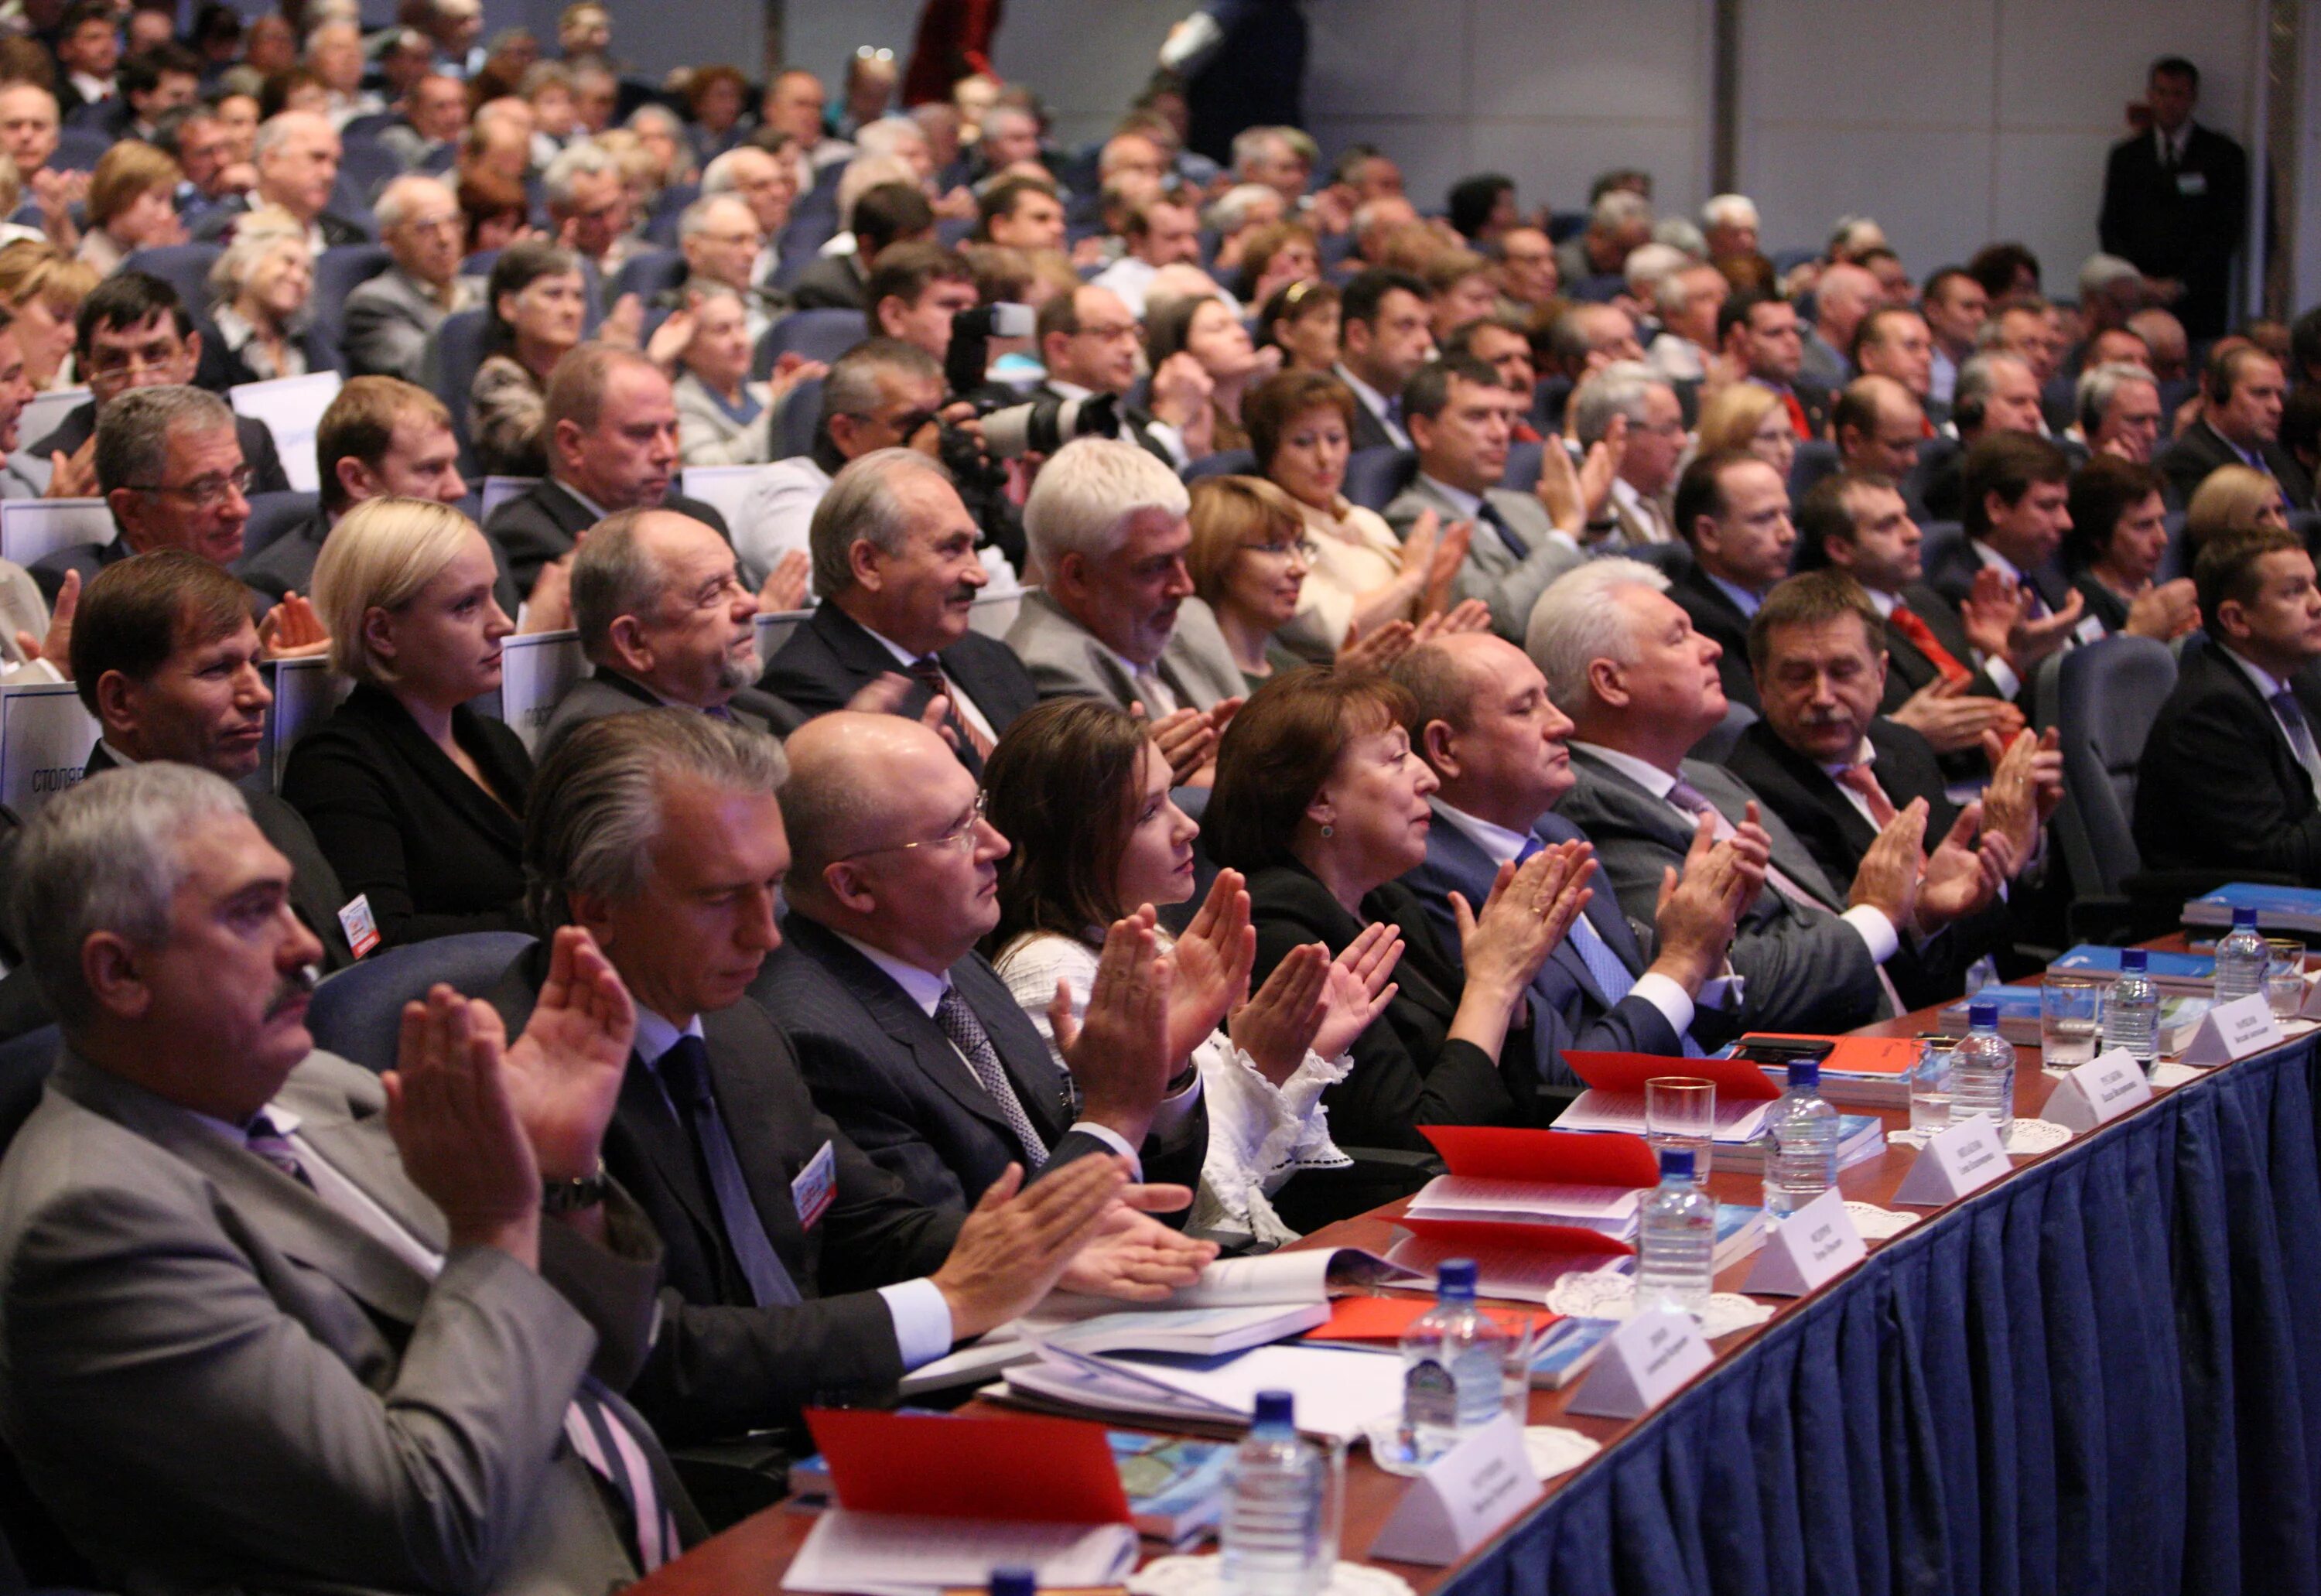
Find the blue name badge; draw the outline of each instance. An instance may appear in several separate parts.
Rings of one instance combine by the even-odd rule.
[[[835,1199],[835,1162],[833,1144],[826,1141],[792,1182],[793,1204],[802,1228],[812,1228]]]

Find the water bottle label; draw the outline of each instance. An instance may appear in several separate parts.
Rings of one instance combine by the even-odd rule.
[[[1404,1384],[1404,1412],[1406,1424],[1415,1428],[1424,1427],[1452,1431],[1459,1427],[1458,1383],[1449,1369],[1431,1357],[1413,1363],[1406,1372]]]
[[[2258,992],[2216,1005],[2204,1017],[2182,1055],[2182,1062],[2207,1068],[2233,1062],[2280,1044],[2282,1039],[2277,1021],[2263,993]]]

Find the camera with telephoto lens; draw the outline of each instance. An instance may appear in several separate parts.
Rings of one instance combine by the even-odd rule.
[[[1028,338],[1034,334],[1035,318],[1029,306],[1002,302],[955,314],[945,365],[946,384],[953,398],[970,401],[981,424],[982,442],[979,452],[992,461],[1013,459],[1027,453],[1051,454],[1074,439],[1085,436],[1118,437],[1121,430],[1116,397],[1106,394],[1069,400],[1051,396],[1019,400],[1011,389],[988,382],[988,347],[991,338]],[[973,448],[972,440],[961,434],[956,442],[947,428],[942,449],[947,463]]]

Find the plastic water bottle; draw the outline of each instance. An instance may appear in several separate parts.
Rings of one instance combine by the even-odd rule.
[[[988,1596],[1036,1596],[1036,1573],[1033,1569],[1023,1567],[999,1567],[992,1570],[988,1585]]]
[[[1319,1448],[1302,1438],[1295,1428],[1293,1392],[1268,1390],[1256,1394],[1254,1422],[1237,1449],[1227,1474],[1225,1505],[1220,1528],[1221,1573],[1224,1589],[1240,1596],[1309,1596],[1325,1583],[1329,1571],[1322,1566],[1329,1467]]]
[[[2215,999],[2217,1004],[2262,991],[2271,953],[2258,927],[2255,909],[2237,907],[2233,912],[2233,928],[2217,942],[2215,961]]]
[[[1413,1324],[1400,1342],[1404,1371],[1404,1440],[1415,1461],[1431,1461],[1471,1432],[1493,1421],[1505,1409],[1508,1338],[1497,1324],[1480,1312],[1476,1304],[1477,1265],[1472,1260],[1453,1259],[1439,1266],[1437,1306]]]
[[[1976,1002],[1970,1004],[1970,1032],[1956,1049],[1951,1115],[1953,1124],[1974,1117],[1989,1117],[1996,1122],[2002,1140],[2014,1114],[2015,1047],[1999,1033],[1998,1004]]]
[[[1792,1059],[1788,1065],[1788,1088],[1768,1112],[1764,1124],[1763,1207],[1768,1218],[1782,1218],[1810,1203],[1834,1184],[1839,1129],[1837,1111],[1818,1092],[1819,1062],[1812,1059]]]
[[[1643,1199],[1640,1218],[1635,1293],[1639,1309],[1669,1306],[1699,1318],[1706,1312],[1712,1290],[1716,1203],[1695,1183],[1693,1151],[1671,1146],[1659,1151],[1661,1185]]]
[[[2159,1003],[2158,990],[2147,975],[2147,953],[2141,948],[2121,949],[2121,974],[2106,995],[2102,1007],[2102,1049],[2121,1049],[2135,1060],[2148,1077],[2156,1064]]]

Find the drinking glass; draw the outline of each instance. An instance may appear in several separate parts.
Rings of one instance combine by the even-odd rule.
[[[2276,1018],[2285,1020],[2298,1017],[2308,990],[2304,977],[2306,950],[2302,942],[2292,938],[2266,938],[2269,958],[2264,984],[2268,1005]]]
[[[1699,1078],[1674,1076],[1648,1079],[1645,1084],[1647,1142],[1657,1151],[1665,1147],[1685,1147],[1693,1150],[1696,1182],[1705,1181],[1710,1172],[1715,1123],[1715,1087],[1712,1081]]]
[[[1956,1067],[1955,1037],[1929,1037],[1922,1043],[1919,1059],[1910,1080],[1910,1128],[1932,1135],[1950,1128],[1953,1076]]]
[[[2088,977],[2050,975],[2041,987],[2042,1064],[2046,1071],[2060,1072],[2093,1061],[2099,1048],[2101,1030],[2100,1012],[2105,983]]]

